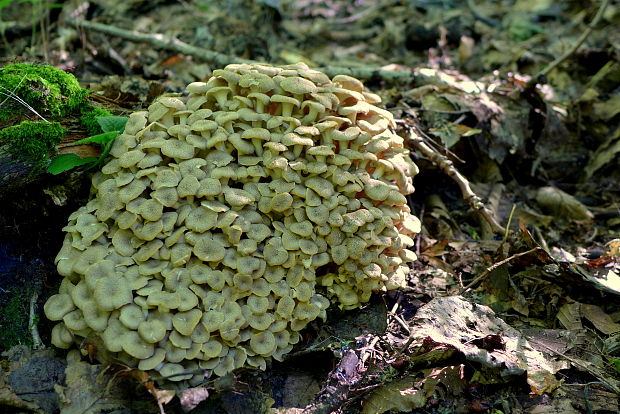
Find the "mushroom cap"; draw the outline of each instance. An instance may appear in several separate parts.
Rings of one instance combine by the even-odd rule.
[[[73,343],[73,336],[71,332],[67,328],[64,323],[58,323],[52,328],[51,335],[51,343],[55,346],[62,349],[68,349]]]
[[[150,319],[152,320],[143,321],[138,324],[137,330],[140,336],[145,342],[150,343],[158,343],[165,337],[166,333],[166,328],[163,323],[163,322],[157,319]]]
[[[315,84],[311,81],[300,77],[288,77],[283,79],[280,83],[280,87],[284,90],[291,93],[296,94],[300,94],[313,93],[317,92],[317,88]]]
[[[193,374],[191,373],[184,373],[185,369],[182,364],[165,363],[162,367],[158,369],[159,372],[162,376],[171,381],[182,381],[191,378]]]
[[[70,295],[65,293],[60,293],[52,296],[48,299],[44,306],[44,311],[47,318],[53,321],[57,321],[62,320],[65,315],[72,311],[75,307]]]
[[[66,348],[92,334],[102,337],[104,350],[133,368],[173,375],[170,380],[188,380],[190,385],[201,379],[191,372],[199,367],[220,376],[242,366],[265,368],[269,358],[280,359],[300,340],[299,331],[318,318],[325,319],[329,303],[349,310],[369,300],[371,292],[399,288],[407,281],[408,263],[416,258],[410,247],[421,223],[410,212],[404,194],[413,191],[411,176],[417,172],[402,138],[391,132],[392,114],[370,104],[380,99],[355,79],[341,74],[331,79],[301,63],[278,68],[260,64],[238,64],[215,70],[210,80],[187,85],[188,97],[173,95],[160,97],[145,111],[134,113],[110,150],[110,161],[93,176],[92,200],[69,217],[64,244],[55,262],[64,278],[60,291],[45,304],[45,315],[60,322],[52,331],[52,343]]]
[[[99,279],[95,284],[93,291],[93,296],[100,310],[111,311],[119,308],[126,304],[131,303],[133,298],[132,291],[127,281],[122,275],[113,274],[106,277]]]
[[[268,356],[275,350],[276,346],[276,341],[274,335],[269,331],[263,331],[257,333],[253,335],[250,340],[250,349],[254,352],[259,355],[264,355]]]
[[[135,358],[140,359],[145,359],[151,357],[154,353],[154,346],[151,344],[144,341],[139,334],[135,331],[127,331],[122,338],[121,344],[123,351]]]
[[[153,355],[145,359],[141,359],[138,364],[138,369],[145,371],[153,370],[158,366],[165,360],[166,352],[163,348],[158,348],[154,351]]]
[[[202,313],[199,309],[194,309],[184,312],[179,312],[174,315],[172,319],[173,327],[180,333],[187,336],[191,334],[200,321],[201,321]]]

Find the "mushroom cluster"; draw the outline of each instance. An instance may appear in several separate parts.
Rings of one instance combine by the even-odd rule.
[[[403,286],[414,254],[409,248],[420,221],[411,215],[404,195],[413,192],[411,178],[417,171],[401,138],[388,129],[394,123],[390,113],[373,105],[381,100],[354,78],[342,75],[331,78],[302,64],[279,67],[238,64],[214,71],[209,81],[188,84],[186,97],[160,97],[145,111],[133,113],[110,153],[111,159],[93,178],[93,199],[69,217],[64,244],[55,261],[63,279],[59,292],[44,304],[48,319],[59,322],[52,330],[52,343],[62,349],[92,334],[100,336],[107,350],[129,365],[177,380],[202,380],[201,370],[221,376],[243,366],[264,368],[270,357],[280,361],[300,339],[300,332],[310,321],[324,317],[330,303],[350,310],[369,300],[371,293]]]

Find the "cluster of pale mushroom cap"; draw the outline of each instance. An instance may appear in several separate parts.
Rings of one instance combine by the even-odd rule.
[[[175,380],[201,381],[205,372],[221,376],[243,366],[264,368],[270,358],[281,360],[301,338],[299,332],[316,318],[324,318],[330,302],[348,310],[368,301],[372,292],[403,287],[414,254],[408,249],[420,223],[410,212],[404,195],[413,192],[411,178],[417,171],[401,138],[388,129],[394,123],[390,113],[373,105],[381,100],[354,78],[342,75],[331,78],[302,64],[279,67],[238,64],[214,71],[209,81],[188,84],[186,97],[161,96],[146,111],[133,113],[110,153],[111,159],[93,179],[93,199],[69,217],[64,244],[55,261],[63,279],[59,292],[45,303],[46,317],[59,322],[52,330],[52,344],[65,349],[92,335],[100,336],[106,349],[128,365]]]

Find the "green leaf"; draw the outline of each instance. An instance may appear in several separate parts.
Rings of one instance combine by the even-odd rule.
[[[91,163],[97,161],[97,158],[93,157],[83,158],[80,157],[75,154],[70,153],[68,154],[62,154],[52,159],[50,163],[47,168],[48,172],[54,175],[57,175],[78,166]]]
[[[128,117],[116,116],[106,116],[102,117],[97,117],[96,119],[99,124],[104,132],[111,132],[115,131],[120,133],[123,131],[128,120]]]
[[[110,142],[114,141],[115,138],[119,135],[119,131],[112,131],[110,132],[105,132],[101,134],[95,135],[75,142],[71,145],[79,145],[93,143],[98,144],[104,146]]]

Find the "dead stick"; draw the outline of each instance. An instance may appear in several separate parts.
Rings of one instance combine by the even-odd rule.
[[[609,4],[609,0],[603,0],[603,1],[597,13],[592,21],[588,26],[574,45],[562,55],[556,59],[541,71],[534,77],[533,76],[532,81],[537,82],[540,78],[545,76],[551,72],[551,71],[574,53],[585,41],[594,29],[599,22],[603,16],[605,10]]]
[[[515,254],[509,257],[494,264],[486,269],[483,273],[478,276],[471,282],[460,290],[459,294],[463,293],[479,283],[489,275],[492,271],[505,264],[515,259],[535,252],[543,249],[538,246],[527,251]]]
[[[91,22],[81,19],[66,18],[65,21],[69,24],[76,27],[97,31],[137,42],[143,42],[148,43],[158,48],[168,50],[179,53],[195,56],[218,65],[224,66],[231,63],[249,63],[250,61],[207,50],[190,45],[174,37],[169,37],[159,34],[146,34],[135,31],[126,30],[104,24]]]
[[[38,350],[45,348],[38,331],[36,320],[37,313],[36,312],[36,303],[38,295],[34,293],[30,299],[29,306],[29,314],[28,327],[31,333],[33,344],[33,349]]]
[[[504,235],[505,229],[495,219],[492,212],[487,208],[478,195],[475,194],[471,188],[469,182],[454,166],[451,160],[432,149],[424,140],[421,135],[417,134],[410,125],[406,129],[409,139],[413,147],[420,152],[438,166],[440,170],[454,180],[460,188],[463,198],[469,205],[476,212],[487,221],[494,233]]]
[[[74,19],[68,18],[64,20],[72,26],[100,32],[133,41],[148,43],[157,48],[193,56],[204,60],[218,66],[225,66],[232,63],[258,63],[258,62],[203,49],[186,43],[174,37],[166,37],[161,34],[148,34],[127,30],[104,24],[91,22],[81,19]],[[372,67],[345,67],[329,66],[316,68],[331,77],[340,74],[352,76],[361,79],[378,79],[387,82],[412,82],[423,75],[409,71],[384,70]]]

